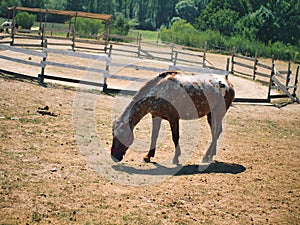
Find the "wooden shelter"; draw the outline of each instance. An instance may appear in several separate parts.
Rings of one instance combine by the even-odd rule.
[[[39,8],[35,8],[19,7],[16,6],[8,8],[9,11],[13,11],[13,13],[14,15],[16,11],[24,11],[38,13],[43,14],[41,15],[50,14],[63,15],[71,17],[81,17],[93,19],[102,20],[106,22],[106,23],[110,23],[113,17],[112,15],[108,14],[100,14],[83,12],[75,11],[69,11],[57,10],[43,9]]]
[[[46,23],[47,23],[46,16],[48,14],[67,16],[70,18],[69,23],[69,29],[71,29],[72,21],[71,19],[75,17],[74,22],[73,30],[74,34],[76,33],[75,29],[76,25],[76,22],[78,17],[87,18],[104,21],[105,23],[105,27],[104,38],[102,38],[106,41],[104,42],[108,42],[109,28],[113,18],[113,15],[109,14],[101,14],[76,11],[53,10],[49,9],[33,8],[23,7],[13,6],[8,8],[9,11],[12,16],[13,20],[13,23],[15,23],[15,16],[17,12],[18,11],[22,11],[40,14],[40,30],[42,29],[42,25]]]

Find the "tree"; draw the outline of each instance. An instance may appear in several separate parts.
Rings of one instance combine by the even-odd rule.
[[[21,0],[21,5],[25,7],[38,8],[43,8],[44,6],[45,0]]]
[[[253,41],[257,39],[266,43],[269,41],[274,41],[277,39],[276,36],[276,31],[279,27],[277,23],[274,15],[271,10],[268,9],[263,6],[261,6],[258,10],[241,19],[237,24],[236,28],[238,34],[241,34],[246,38]]]
[[[83,6],[82,1],[74,0],[67,0],[66,10],[73,11],[83,11]]]
[[[277,26],[276,27],[276,40],[295,45],[300,44],[300,1],[298,0],[276,0],[278,1],[274,1],[268,2],[267,6],[272,12],[276,21]]]
[[[58,1],[56,0],[48,0],[47,3],[45,3],[44,7],[47,9],[64,10],[66,9],[67,5],[67,0]],[[46,21],[49,22],[55,22],[62,23],[70,18],[66,17],[68,16],[60,15],[50,14],[46,14]]]
[[[196,28],[202,30],[209,30],[207,29],[218,31],[227,36],[231,36],[233,34],[236,22],[238,21],[238,12],[228,9],[221,9],[210,15],[204,14],[203,16],[198,18],[196,24]]]
[[[96,10],[96,11],[93,12],[99,13],[110,14],[114,14],[115,12],[116,4],[115,0],[96,0],[95,2],[96,8],[95,6]]]
[[[206,7],[202,12],[199,18],[196,19],[195,27],[200,30],[206,30],[210,29],[218,31],[227,36],[229,36],[233,33],[235,24],[240,18],[248,14],[251,10],[251,6],[248,0],[211,0]]]
[[[0,3],[0,17],[5,17],[6,19],[9,15],[8,16],[8,12],[7,8],[9,7],[16,6],[21,6],[21,1],[19,0],[1,0]]]
[[[116,18],[112,26],[111,33],[116,34],[122,35],[126,36],[128,33],[130,28],[129,21],[126,19],[125,18],[123,14],[119,14]]]
[[[61,10],[65,10],[67,6],[67,0],[59,0],[61,1],[55,0],[49,0],[44,4],[44,8],[49,9]]]
[[[195,0],[195,4],[198,9],[199,13],[201,13],[201,11],[205,9],[210,0]]]
[[[30,29],[33,25],[36,20],[36,15],[30,14],[27,12],[19,12],[16,16],[15,18],[16,22],[19,26],[23,26],[21,27],[25,29]]]
[[[194,23],[197,16],[199,16],[199,13],[197,8],[192,0],[185,0],[177,3],[175,7],[178,18],[179,17],[187,21],[187,22]]]

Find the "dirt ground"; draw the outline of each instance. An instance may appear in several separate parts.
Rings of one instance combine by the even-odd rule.
[[[3,74],[0,79],[0,144],[0,168],[0,224],[7,224],[300,224],[299,198],[300,116],[300,107],[295,103],[280,109],[268,106],[234,104],[227,113],[224,132],[219,144],[216,162],[200,173],[197,168],[202,155],[209,142],[209,132],[204,118],[200,120],[200,135],[194,134],[199,139],[192,155],[178,172],[150,185],[131,185],[121,180],[115,180],[111,174],[93,170],[79,149],[74,128],[74,99],[81,93],[85,93],[96,98],[95,108],[85,108],[87,113],[94,112],[96,128],[103,148],[108,154],[111,141],[111,125],[113,110],[116,102],[120,101],[119,97],[101,94],[97,92],[79,92],[74,89],[52,84],[43,87],[34,82],[12,79]],[[123,168],[123,172],[129,177],[153,167],[158,167],[164,158],[173,153],[173,146],[167,133],[166,140],[160,143],[157,151],[156,164],[146,165],[140,161],[147,150],[130,149],[123,163],[116,166],[111,161],[111,168]],[[149,139],[149,118],[145,118],[136,130],[136,135],[141,140]],[[47,105],[49,110],[41,110]],[[150,173],[149,177],[158,175]]]
[[[169,163],[175,153],[168,124],[163,122],[156,156],[150,164],[143,163],[142,158],[147,151],[149,145],[151,122],[147,115],[135,129],[135,143],[128,151],[123,163],[113,163],[109,156],[112,138],[112,121],[119,115],[130,100],[129,96],[106,95],[95,89],[81,89],[47,82],[47,86],[41,86],[34,81],[14,78],[0,73],[0,224],[152,224],[300,224],[299,196],[300,188],[300,137],[300,108],[298,104],[290,104],[280,109],[273,106],[242,104],[234,103],[227,114],[224,124],[224,131],[219,142],[216,162],[199,171],[198,167],[201,159],[210,141],[210,132],[205,118],[185,124],[181,122],[181,137],[180,141],[183,152],[181,159],[182,165],[177,167]],[[267,87],[260,83],[232,76],[229,80],[234,84],[237,97],[265,98]],[[33,71],[26,67],[19,67],[0,61],[1,68]],[[223,66],[227,56],[209,55],[212,60],[219,56],[217,66]],[[140,66],[154,65],[153,61],[135,60]],[[114,80],[111,84],[121,87],[132,87],[133,83],[118,83]],[[115,72],[126,75],[140,72],[121,69]],[[49,69],[56,74],[71,75],[62,69]],[[89,78],[91,74],[77,74],[75,76]],[[115,57],[116,62],[125,62],[123,57]],[[63,63],[69,63],[68,58],[62,58]],[[277,62],[284,69],[286,63]],[[89,65],[94,62],[76,62]],[[37,68],[33,73],[39,73]],[[156,75],[150,72],[149,76]]]

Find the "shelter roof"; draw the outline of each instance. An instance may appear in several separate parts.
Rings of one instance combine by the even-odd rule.
[[[103,20],[106,22],[110,22],[112,20],[113,16],[110,14],[102,14],[90,13],[78,11],[71,11],[57,10],[45,9],[37,8],[19,7],[16,6],[8,8],[8,10],[15,10],[31,12],[46,14],[50,14],[63,15],[73,17],[81,17],[94,19]]]

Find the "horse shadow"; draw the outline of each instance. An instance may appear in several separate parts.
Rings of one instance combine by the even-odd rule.
[[[243,172],[247,169],[245,167],[239,164],[235,164],[216,161],[208,165],[185,165],[183,166],[179,164],[175,167],[171,168],[172,167],[167,167],[158,163],[152,163],[157,168],[148,169],[138,168],[121,164],[123,165],[114,165],[111,167],[117,171],[124,172],[130,174],[151,175],[155,176],[156,175],[167,175],[182,176],[186,175],[205,174],[213,173],[234,174],[238,174]]]

